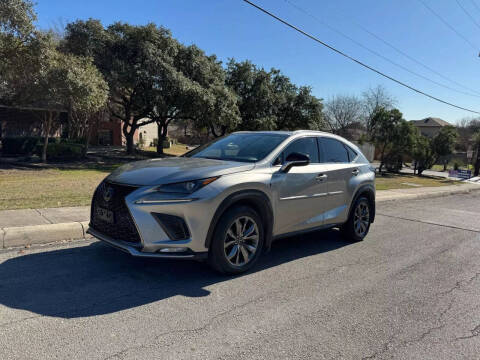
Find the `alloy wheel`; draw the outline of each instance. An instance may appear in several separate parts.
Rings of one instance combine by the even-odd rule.
[[[356,235],[363,238],[366,234],[368,230],[370,218],[369,209],[369,204],[365,201],[361,201],[355,209],[354,214],[354,222],[353,220],[354,230]]]
[[[225,235],[224,242],[224,250],[227,261],[234,266],[242,266],[250,262],[256,253],[259,241],[259,231],[256,223],[250,216],[241,216],[236,218],[229,227]]]

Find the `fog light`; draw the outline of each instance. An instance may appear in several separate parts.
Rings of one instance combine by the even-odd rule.
[[[184,252],[188,250],[187,248],[164,248],[159,250],[161,251],[159,252],[166,253],[173,253]]]

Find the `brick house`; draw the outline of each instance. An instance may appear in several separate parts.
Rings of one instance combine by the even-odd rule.
[[[126,142],[125,138],[123,134],[123,121],[107,116],[103,120],[98,120],[92,125],[90,135],[90,145],[105,146],[125,146]],[[137,130],[134,135],[134,144],[138,143],[139,131]]]
[[[44,114],[48,109],[38,107],[13,107],[0,105],[0,139],[7,137],[43,136],[43,131],[41,119]],[[107,115],[102,119],[97,120],[91,127],[90,140],[90,145],[109,146],[124,146],[126,142],[122,132],[123,122],[113,118],[111,118]],[[50,134],[51,137],[61,137],[67,131],[68,125],[68,111],[60,111],[59,121],[55,122]],[[135,132],[134,139],[134,143],[138,143],[138,131]]]
[[[41,119],[48,110],[48,109],[37,107],[13,107],[0,105],[0,139],[6,137],[37,136],[42,136],[43,132]],[[56,121],[50,132],[50,136],[56,137],[60,137],[64,128],[68,121],[68,111],[60,111],[59,121]]]

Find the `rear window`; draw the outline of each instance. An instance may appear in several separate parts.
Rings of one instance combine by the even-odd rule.
[[[344,145],[347,150],[350,163],[351,162],[353,162],[356,158],[358,155],[355,151],[348,146],[346,145]]]
[[[319,138],[320,142],[322,146],[324,162],[329,163],[349,163],[349,155],[346,148],[343,143],[335,139],[329,138]]]

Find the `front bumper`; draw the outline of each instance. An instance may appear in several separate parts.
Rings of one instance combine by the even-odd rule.
[[[221,198],[215,196],[220,192],[212,186],[197,192],[195,198],[178,198],[169,194],[159,194],[154,187],[144,186],[123,185],[104,181],[96,190],[92,201],[91,218],[88,233],[112,246],[137,257],[171,258],[186,259],[202,259],[209,253],[206,244],[207,233],[215,211]],[[114,222],[104,221],[102,213],[98,209],[111,213],[114,218]],[[105,193],[115,194],[105,201]]]
[[[181,253],[170,253],[148,252],[142,252],[140,248],[134,245],[124,241],[112,239],[112,238],[101,233],[90,227],[89,226],[87,233],[104,242],[111,246],[127,253],[131,255],[136,257],[151,258],[186,259],[202,260],[207,258],[209,252],[199,252],[195,253],[191,252]]]

